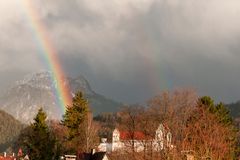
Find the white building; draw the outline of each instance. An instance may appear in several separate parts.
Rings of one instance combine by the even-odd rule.
[[[158,151],[163,149],[166,147],[172,147],[172,135],[169,128],[165,126],[161,123],[155,132],[155,137],[151,137],[151,138],[146,136],[141,132],[134,132],[134,139],[130,138],[130,134],[127,132],[117,130],[119,129],[114,129],[113,133],[112,134],[112,141],[111,143],[107,143],[107,139],[103,137],[102,141],[98,147],[98,150],[105,152],[112,152],[116,151],[129,150],[132,146],[134,143],[134,148],[136,152],[139,152],[144,150],[144,146],[148,146],[151,144],[154,149],[154,150]]]

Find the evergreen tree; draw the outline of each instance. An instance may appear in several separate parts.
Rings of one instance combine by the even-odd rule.
[[[219,104],[214,104],[214,100],[211,97],[205,96],[201,98],[200,97],[198,105],[199,107],[203,107],[206,110],[211,114],[214,115],[218,122],[220,124],[228,129],[231,134],[226,140],[232,144],[232,159],[236,159],[236,157],[239,153],[240,149],[238,145],[237,147],[237,129],[234,125],[233,120],[231,116],[229,111],[221,101]]]
[[[208,110],[211,114],[213,114],[218,118],[219,122],[225,125],[233,125],[233,121],[229,111],[221,101],[220,103],[215,105],[214,102],[214,101],[211,97],[207,96],[206,96],[199,98],[199,105],[197,106],[203,107]]]
[[[83,147],[84,145],[86,135],[85,134],[85,124],[87,120],[88,116],[89,108],[88,102],[84,97],[82,93],[83,92],[78,92],[73,99],[72,106],[68,106],[68,107],[63,118],[63,122],[62,120],[63,125],[67,127],[68,129],[68,141],[70,147],[69,150],[75,153],[79,150],[85,151]]]
[[[31,159],[38,160],[51,160],[55,157],[54,156],[55,138],[52,136],[51,135],[48,127],[46,123],[47,114],[44,112],[42,108],[40,108],[35,118],[34,119],[34,123],[25,129],[20,136],[19,141],[20,146],[21,146],[28,152]]]
[[[211,97],[207,96],[203,96],[205,97],[201,97],[199,100],[199,105],[197,106],[203,107],[209,111],[210,113],[214,113],[215,111],[214,101]]]
[[[215,109],[215,113],[219,119],[219,122],[224,124],[227,125],[231,125],[233,124],[233,120],[231,116],[230,117],[230,112],[221,101],[220,103],[215,106],[216,110]]]

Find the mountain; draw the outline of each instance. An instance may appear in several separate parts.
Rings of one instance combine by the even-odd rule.
[[[238,101],[235,103],[228,104],[226,105],[229,110],[231,115],[235,118],[240,118],[240,101]]]
[[[7,113],[1,110],[0,111],[0,152],[2,152],[6,150],[16,139],[20,133],[23,128],[24,127],[22,123],[14,118],[14,117]]]
[[[33,118],[37,112],[40,106],[46,111],[50,119],[61,119],[62,117],[60,108],[57,106],[55,94],[52,92],[52,88],[56,87],[56,82],[52,82],[51,77],[51,72],[39,72],[37,73],[31,74],[24,77],[23,80],[18,81],[11,87],[2,95],[0,97],[0,109],[1,109],[9,113],[22,122],[29,123]],[[93,91],[88,82],[83,76],[78,76],[80,77],[74,78],[70,77],[66,78],[64,84],[69,84],[72,95],[78,91],[82,91],[88,100],[90,104],[91,110],[93,111],[94,115],[98,114],[102,112],[111,112],[116,111],[121,105],[121,103],[116,102],[101,95]]]

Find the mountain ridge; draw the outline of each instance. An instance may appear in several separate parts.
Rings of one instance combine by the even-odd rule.
[[[51,72],[40,71],[42,72],[33,73],[26,76],[21,80],[14,83],[4,94],[0,95],[0,109],[1,109],[12,115],[17,119],[24,123],[29,123],[33,118],[37,112],[40,106],[46,111],[50,119],[61,119],[62,117],[61,111],[58,108],[56,102],[56,98],[52,90],[54,87],[56,90],[56,82],[51,80]],[[78,91],[82,91],[88,100],[90,104],[91,110],[93,111],[94,115],[98,114],[102,112],[111,112],[117,111],[122,104],[113,100],[109,99],[102,95],[95,92],[91,87],[89,83],[85,77],[81,75],[75,78],[68,77],[63,81],[66,86],[68,82],[72,95]]]

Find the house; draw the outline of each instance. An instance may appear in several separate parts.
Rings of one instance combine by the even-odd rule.
[[[11,154],[10,156],[6,154],[8,153],[4,152],[3,156],[0,155],[0,160],[15,160],[16,158],[13,152],[12,156]]]
[[[25,160],[30,160],[28,155],[24,155],[26,156],[22,159]]]
[[[11,155],[10,156],[6,154],[6,153],[5,151],[3,156],[0,156],[0,160],[14,160],[18,159],[25,160],[29,160],[29,159],[28,155],[25,155],[25,157],[21,158],[18,156],[16,157],[14,153]]]
[[[0,160],[14,160],[17,159],[11,156],[9,156],[3,157],[5,156],[0,156]]]
[[[98,147],[99,152],[100,151],[107,152],[111,152],[123,150],[127,150],[134,145],[134,149],[136,152],[140,152],[144,150],[144,147],[151,145],[152,146],[154,150],[158,151],[163,149],[166,147],[173,147],[172,142],[172,135],[169,128],[168,129],[167,125],[161,123],[158,127],[155,132],[155,136],[153,137],[146,136],[145,134],[139,131],[135,131],[134,133],[130,133],[125,131],[121,131],[118,129],[114,129],[114,130],[112,134],[112,142],[108,143],[106,138],[103,138],[102,141]]]

